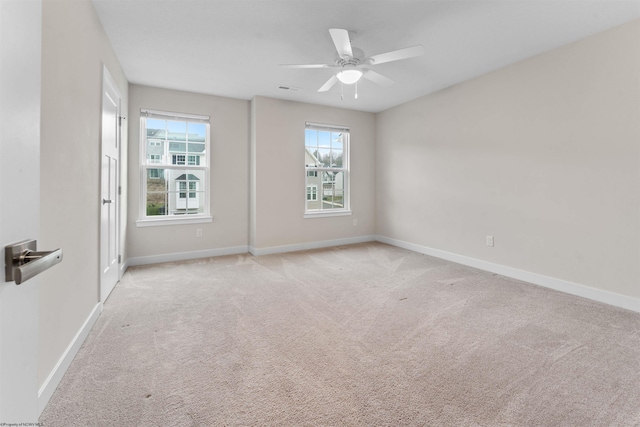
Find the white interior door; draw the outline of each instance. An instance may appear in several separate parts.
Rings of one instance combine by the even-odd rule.
[[[0,246],[4,262],[4,246],[24,240],[39,237],[40,177],[39,161],[40,141],[41,69],[41,47],[42,5],[41,1],[0,0]],[[0,283],[0,425],[15,423],[35,423],[38,419],[38,345],[39,285],[47,279],[45,274],[33,278],[18,286],[13,282],[6,282],[4,274]]]
[[[118,281],[119,275],[119,208],[120,202],[119,198],[120,142],[120,108],[121,96],[108,70],[104,67],[103,77],[102,126],[101,133],[102,137],[101,162],[101,229],[100,252],[101,280],[101,301],[104,303]]]

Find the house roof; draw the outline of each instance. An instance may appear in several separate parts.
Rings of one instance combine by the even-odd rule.
[[[174,179],[177,181],[199,181],[200,179],[196,176],[192,174],[183,174]]]

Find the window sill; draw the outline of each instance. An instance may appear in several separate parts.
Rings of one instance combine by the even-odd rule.
[[[341,211],[332,212],[322,211],[315,213],[307,212],[304,214],[304,218],[315,218],[326,217],[343,216],[347,216],[352,215],[352,211],[350,210],[339,210]]]
[[[178,225],[186,224],[207,223],[212,222],[213,218],[210,216],[196,216],[198,217],[186,218],[164,218],[152,219],[136,220],[136,227],[150,227],[155,226]]]

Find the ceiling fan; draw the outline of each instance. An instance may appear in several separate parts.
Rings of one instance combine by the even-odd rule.
[[[420,45],[413,46],[367,57],[361,49],[352,46],[348,31],[344,29],[328,29],[337,52],[334,64],[282,64],[281,67],[306,69],[321,68],[335,68],[340,70],[335,74],[319,88],[317,92],[325,92],[332,88],[338,81],[346,85],[356,84],[356,91],[355,96],[357,99],[357,83],[362,77],[382,86],[387,87],[395,83],[393,80],[368,68],[374,65],[416,57],[424,54],[424,48]]]

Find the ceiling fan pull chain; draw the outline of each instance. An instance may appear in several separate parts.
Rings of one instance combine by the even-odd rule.
[[[358,97],[358,82],[356,82],[355,85],[355,99],[359,98]]]
[[[345,100],[344,99],[344,85],[341,81],[341,101]]]

